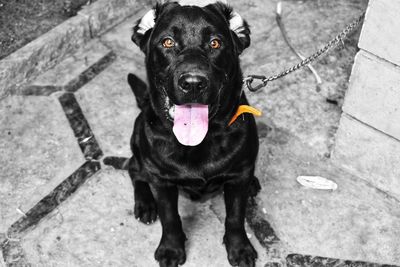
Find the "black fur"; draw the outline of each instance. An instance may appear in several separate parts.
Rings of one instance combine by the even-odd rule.
[[[185,262],[185,238],[177,208],[178,189],[188,193],[193,199],[197,199],[208,193],[223,189],[226,207],[225,235],[223,239],[227,249],[229,262],[233,265],[254,266],[257,254],[247,238],[244,228],[244,220],[247,198],[256,194],[260,190],[258,180],[253,176],[258,149],[258,138],[256,126],[253,116],[248,114],[243,115],[232,125],[228,127],[228,123],[240,104],[248,104],[245,95],[242,91],[242,75],[239,62],[239,54],[250,44],[249,29],[245,21],[242,30],[245,35],[240,38],[229,28],[229,22],[232,12],[230,8],[220,3],[209,5],[203,8],[197,7],[181,6],[175,2],[155,6],[156,21],[155,27],[142,34],[137,33],[138,25],[134,29],[132,40],[145,52],[149,86],[147,89],[132,73],[127,78],[134,92],[141,112],[135,122],[131,143],[133,155],[129,164],[129,173],[135,186],[135,217],[146,223],[153,222],[159,216],[163,230],[161,241],[154,256],[161,266],[176,266]],[[191,147],[180,144],[172,132],[173,120],[168,113],[169,105],[195,102],[210,105],[209,129],[205,138],[199,145]],[[191,70],[199,71],[209,82],[205,92],[197,96],[182,93],[176,81],[178,76]],[[215,50],[209,47],[209,41],[212,36],[217,36],[222,42],[221,48]],[[173,38],[176,42],[176,46],[172,48],[165,48],[160,44],[165,36]]]

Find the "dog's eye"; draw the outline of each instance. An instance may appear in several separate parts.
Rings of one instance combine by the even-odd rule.
[[[221,46],[221,42],[217,39],[213,39],[212,41],[211,39],[210,46],[211,48],[216,49],[220,48]]]
[[[162,44],[164,48],[171,48],[175,46],[175,42],[170,38],[165,38],[164,40],[163,38]]]

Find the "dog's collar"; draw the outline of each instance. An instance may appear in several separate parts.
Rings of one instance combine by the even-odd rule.
[[[259,110],[255,108],[248,105],[240,105],[237,110],[233,117],[231,119],[228,125],[229,126],[233,124],[235,122],[239,115],[243,114],[244,113],[250,113],[256,116],[261,116],[262,114],[263,113]]]

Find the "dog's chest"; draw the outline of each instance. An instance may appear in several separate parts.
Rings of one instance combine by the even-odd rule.
[[[176,171],[182,176],[186,178],[199,178],[207,180],[227,170],[228,166],[231,162],[226,161],[225,158],[227,154],[224,149],[220,147],[206,148],[206,145],[201,148],[177,150],[172,148],[170,154],[167,156],[160,155],[163,157],[166,164],[170,164],[173,163],[176,167]]]
[[[208,187],[215,183],[217,177],[226,175],[230,173],[232,167],[235,163],[236,158],[234,153],[229,148],[229,143],[214,140],[210,142],[205,142],[196,147],[189,147],[177,146],[170,143],[166,143],[162,145],[153,147],[153,153],[151,153],[151,163],[155,167],[151,169],[156,172],[155,175],[165,179],[177,181],[178,180],[182,181],[182,184],[203,188],[200,190],[209,190],[202,187]]]
[[[257,151],[257,142],[256,131],[247,131],[246,128],[240,127],[230,128],[230,131],[211,131],[201,144],[193,147],[184,146],[178,143],[173,135],[169,135],[153,132],[150,127],[138,127],[142,132],[136,136],[143,137],[135,139],[137,148],[137,159],[140,163],[142,172],[153,182],[157,183],[168,182],[187,189],[191,195],[200,195],[215,191],[219,188],[226,182],[232,179],[240,179],[247,170],[253,168]]]

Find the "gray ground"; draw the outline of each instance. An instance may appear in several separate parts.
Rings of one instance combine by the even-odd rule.
[[[256,200],[259,208],[259,216],[270,222],[280,240],[267,249],[255,237],[255,229],[247,228],[250,239],[259,253],[258,267],[272,261],[282,263],[288,252],[335,258],[393,264],[400,264],[400,202],[343,171],[331,163],[329,158],[341,111],[340,106],[326,102],[326,96],[334,94],[339,103],[345,91],[356,49],[356,35],[345,45],[314,65],[324,81],[322,93],[316,92],[314,78],[305,69],[272,83],[262,92],[248,95],[252,105],[263,110],[263,116],[257,119],[260,130],[260,150],[257,173],[263,188]],[[153,254],[161,235],[159,222],[149,226],[137,222],[132,215],[133,203],[133,190],[126,172],[103,166],[102,170],[97,173],[74,194],[21,239],[21,246],[27,260],[35,266],[157,266]],[[1,132],[0,147],[6,157],[0,158],[3,170],[0,174],[0,233],[4,233],[11,223],[21,216],[21,212],[25,212],[58,183],[84,162],[73,135],[56,100],[58,93],[48,96],[10,97],[0,103],[0,112],[8,116],[1,118]],[[117,59],[106,69],[75,93],[77,99],[105,155],[130,157],[129,140],[134,119],[138,112],[130,89],[126,82],[126,73],[131,72],[145,79],[143,55],[130,41],[130,32],[133,24],[145,11],[144,9],[99,38],[117,54]],[[303,54],[308,55],[329,40],[366,7],[366,1],[285,1],[283,5],[284,19],[290,39]],[[232,1],[233,5],[252,26],[252,46],[241,56],[244,74],[273,74],[298,61],[284,42],[274,20],[275,1],[250,0],[244,3]],[[180,205],[184,228],[188,237],[186,266],[227,266],[226,253],[222,244],[224,209],[221,196],[202,203],[193,203],[182,197]],[[333,180],[339,185],[337,191],[318,191],[302,187],[296,181],[297,175],[320,175]]]

